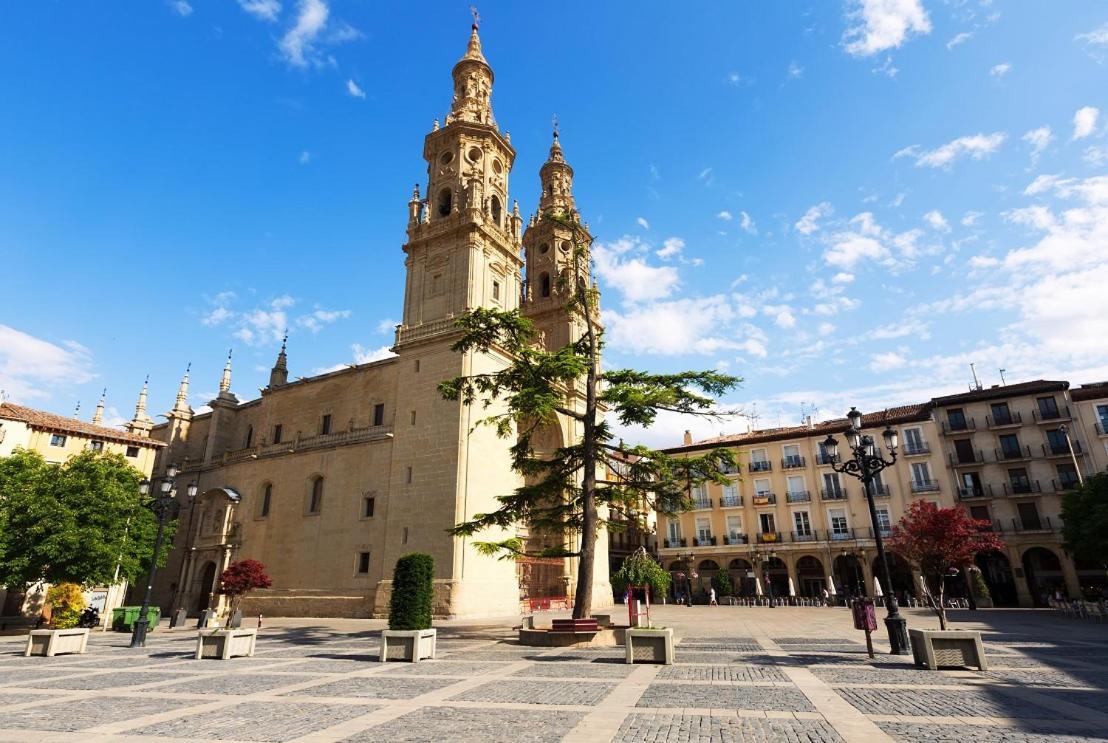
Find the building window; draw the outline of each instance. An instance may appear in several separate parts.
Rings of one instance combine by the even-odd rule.
[[[370,553],[366,551],[358,553],[357,573],[361,575],[369,574],[370,562]]]
[[[308,512],[311,514],[317,514],[321,512],[324,480],[322,476],[318,476],[312,480],[312,484]]]
[[[958,431],[967,429],[967,424],[964,412],[962,409],[949,409],[947,412],[948,422],[950,430]]]
[[[253,426],[251,424],[247,429],[244,439],[243,446],[245,448],[250,448],[252,445],[253,430]]]
[[[1007,425],[1013,423],[1013,419],[1008,405],[1005,401],[1001,403],[995,403],[991,405],[992,416],[994,425]]]
[[[812,532],[811,530],[810,517],[808,511],[796,511],[793,513],[795,529],[797,536],[811,536]]]
[[[419,374],[420,370],[420,361],[421,360],[418,359],[414,360],[414,372]]]
[[[999,437],[999,441],[1002,453],[1005,458],[1019,458],[1021,455],[1021,450],[1018,438],[1015,434],[1007,434]]]
[[[126,456],[132,458],[138,457],[139,453],[139,447],[135,446],[128,446],[126,450]]]
[[[887,508],[878,508],[876,511],[878,524],[882,537],[891,535],[891,522],[889,512]]]
[[[829,520],[831,527],[831,539],[844,539],[850,536],[845,509],[831,509],[828,513]]]
[[[439,192],[438,199],[438,212],[439,216],[449,216],[452,208],[452,191],[448,188],[444,188]]]
[[[321,434],[324,435],[331,433],[332,418],[331,414],[326,414],[322,416],[320,430]]]
[[[272,491],[272,484],[266,483],[263,489],[259,511],[259,517],[264,518],[268,517],[270,511]]]
[[[492,281],[492,296],[493,300],[499,302],[500,298],[500,281]]]
[[[273,444],[281,443],[282,437],[282,432],[283,428],[282,424],[276,424],[273,428]]]
[[[406,469],[406,483],[411,484],[413,478],[413,474],[412,467],[408,466]]]
[[[540,293],[542,297],[549,297],[551,294],[551,283],[549,273],[543,273],[540,277]]]
[[[912,478],[915,485],[920,486],[925,486],[929,484],[931,480],[931,476],[928,463],[924,462],[920,463],[918,462],[911,465]]]
[[[1036,399],[1041,419],[1053,419],[1061,417],[1057,402],[1053,396],[1041,397]]]
[[[377,404],[374,406],[373,421],[373,426],[380,426],[384,425],[384,416],[385,408],[384,404]]]
[[[371,496],[366,496],[363,498],[362,515],[363,518],[371,518],[374,516],[375,504],[375,497]]]
[[[760,513],[759,515],[761,530],[762,534],[774,534],[776,531],[775,520],[774,513]]]
[[[737,544],[742,533],[742,526],[741,515],[733,514],[727,516],[726,521],[727,535],[729,540],[733,543]]]
[[[62,447],[66,446],[67,436],[60,434],[52,434],[50,441],[50,446]]]
[[[680,539],[680,533],[681,533],[679,520],[671,519],[667,523],[667,536],[670,546],[677,546],[677,543]]]
[[[767,497],[771,494],[770,485],[770,479],[756,479],[754,482],[754,490],[757,497]]]
[[[88,446],[90,451],[97,452],[102,452],[104,447],[104,441],[90,441]]]
[[[926,453],[926,446],[922,438],[922,433],[920,428],[909,428],[904,429],[905,443],[905,452],[909,454]]]
[[[493,195],[490,200],[490,208],[492,220],[497,226],[501,226],[502,207],[498,196]]]
[[[1108,405],[1096,405],[1096,413],[1099,420],[1100,432],[1103,433],[1108,430]]]
[[[410,422],[413,427],[416,423],[416,412],[417,411],[414,410],[410,411]]]

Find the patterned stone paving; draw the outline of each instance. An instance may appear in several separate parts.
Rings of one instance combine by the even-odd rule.
[[[648,741],[652,743],[803,742],[894,740],[990,743],[1054,743],[1108,739],[1108,678],[1103,627],[1067,621],[1065,640],[1042,641],[1057,634],[1060,620],[1047,612],[976,614],[987,629],[991,671],[927,672],[915,668],[908,657],[889,656],[881,632],[875,634],[877,657],[868,659],[846,612],[824,609],[656,608],[655,620],[678,631],[677,664],[670,666],[626,666],[622,647],[579,650],[519,647],[502,626],[440,632],[439,659],[415,664],[377,663],[377,638],[362,620],[320,620],[309,629],[282,628],[278,619],[260,635],[257,656],[225,662],[192,660],[193,631],[156,632],[145,649],[129,650],[126,635],[94,634],[88,655],[23,659],[19,637],[0,638],[0,741],[69,740],[388,741]],[[908,613],[914,627],[929,615]]]

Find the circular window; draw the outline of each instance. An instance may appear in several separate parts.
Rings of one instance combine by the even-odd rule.
[[[440,162],[444,165],[451,163],[454,158],[454,152],[448,151],[444,152],[440,158]]]
[[[499,175],[503,172],[503,167],[501,163],[498,159],[494,159],[492,166],[495,173]]]
[[[567,241],[563,241],[560,246],[561,250],[564,252],[569,252],[570,248],[570,243]]]
[[[544,254],[548,252],[549,250],[549,244],[544,243],[540,245],[540,253]]]
[[[467,153],[467,157],[470,161],[475,163],[480,161],[482,157],[482,151],[476,147],[472,147]]]

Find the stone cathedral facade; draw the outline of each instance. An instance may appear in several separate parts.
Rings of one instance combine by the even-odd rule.
[[[244,611],[272,615],[367,617],[387,613],[392,568],[397,558],[414,550],[432,554],[436,565],[436,614],[465,617],[508,615],[519,611],[521,599],[571,594],[576,581],[576,560],[548,560],[520,563],[480,555],[469,540],[446,533],[456,523],[496,507],[496,498],[522,484],[510,465],[509,442],[473,422],[488,410],[443,400],[436,386],[447,378],[501,369],[509,360],[495,353],[455,353],[456,317],[479,306],[520,311],[534,320],[550,348],[562,346],[581,331],[564,311],[557,278],[570,268],[569,233],[533,216],[525,229],[517,203],[509,209],[509,179],[516,152],[493,118],[491,96],[494,78],[474,25],[465,54],[454,67],[452,112],[426,136],[423,153],[429,171],[423,196],[418,185],[408,205],[404,307],[391,358],[290,382],[284,344],[261,397],[241,403],[232,391],[230,358],[209,413],[194,414],[187,404],[189,378],[186,372],[167,422],[154,427],[150,436],[164,442],[156,470],[175,462],[183,469],[177,483],[198,482],[200,495],[182,513],[169,563],[155,584],[163,611],[185,607],[191,614],[219,604],[218,575],[232,561],[253,557],[268,566],[274,587],[250,596]],[[572,192],[573,172],[555,135],[549,158],[539,172],[543,191],[537,212],[577,214]],[[606,535],[598,536],[594,606],[611,604]],[[535,438],[540,453],[576,439],[575,421],[567,418]],[[535,542],[550,537],[530,534],[524,524],[512,531]],[[486,531],[479,539],[507,537]]]

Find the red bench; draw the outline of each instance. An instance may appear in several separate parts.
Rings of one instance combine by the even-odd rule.
[[[552,631],[557,632],[590,632],[595,633],[599,631],[598,621],[594,618],[585,618],[581,619],[552,619]]]

